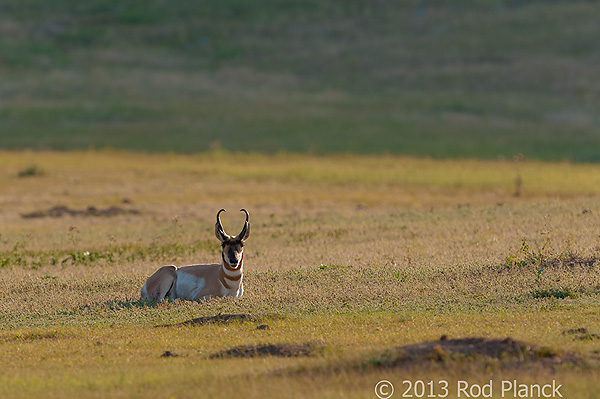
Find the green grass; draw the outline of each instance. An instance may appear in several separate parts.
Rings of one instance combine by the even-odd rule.
[[[597,191],[600,166],[593,164],[422,159],[388,156],[336,156],[236,154],[221,151],[192,155],[129,153],[120,151],[86,151],[78,152],[3,152],[0,157],[0,322],[0,396],[9,398],[48,397],[227,397],[244,392],[244,397],[335,398],[373,398],[375,384],[382,379],[391,380],[399,391],[404,379],[478,383],[508,380],[542,384],[554,380],[563,385],[563,396],[592,399],[598,396],[599,357],[600,245],[598,238],[600,203]],[[214,234],[215,211],[223,207],[230,211],[221,215],[226,231],[236,231],[243,222],[242,206],[250,211],[251,235],[245,247],[245,296],[200,303],[177,300],[152,304],[141,300],[138,293],[145,279],[163,264],[216,263],[220,248]],[[584,360],[579,364],[506,366],[502,360],[469,359],[456,363],[424,363],[403,367],[387,362],[400,346],[437,340],[444,334],[450,339],[467,337],[512,338],[540,346],[542,353],[575,353]],[[321,349],[309,357],[285,358],[216,359],[211,356],[239,345],[314,344]],[[58,205],[74,209],[119,207],[140,212],[107,216],[22,217]],[[199,317],[230,313],[251,313],[254,320],[192,327],[160,327]],[[523,178],[521,196],[514,196],[516,170]],[[45,172],[22,175],[32,164]],[[177,356],[162,357],[166,350]]]
[[[218,148],[232,151],[342,153],[350,152],[425,155],[441,158],[511,158],[520,152],[529,158],[552,160],[599,161],[600,153],[596,68],[599,7],[596,1],[509,2],[500,0],[447,2],[380,1],[239,1],[223,3],[205,1],[176,5],[162,1],[120,3],[109,0],[82,2],[64,0],[50,4],[41,0],[3,1],[0,17],[0,70],[4,77],[0,90],[3,101],[0,108],[1,146],[6,149],[80,149],[109,147],[153,151],[195,152]]]

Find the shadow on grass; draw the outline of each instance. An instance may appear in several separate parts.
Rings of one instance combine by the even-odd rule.
[[[90,305],[88,304],[72,308],[69,310],[58,312],[59,315],[72,315],[87,312],[93,310],[121,310],[134,309],[155,308],[159,306],[159,303],[139,299],[137,300],[111,300],[95,305]]]
[[[533,291],[532,296],[537,299],[547,298],[564,299],[569,298],[573,299],[578,297],[578,295],[575,291],[567,289],[568,290],[560,289],[545,289],[543,290],[537,290]]]
[[[233,321],[256,321],[256,318],[250,314],[218,314],[214,316],[207,316],[195,318],[184,322],[172,324],[162,325],[156,326],[159,327],[190,326],[201,326],[201,325],[218,323],[223,324],[227,324]]]

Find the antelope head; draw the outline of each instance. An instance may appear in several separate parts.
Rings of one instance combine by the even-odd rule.
[[[250,226],[248,221],[249,217],[249,213],[244,209],[239,210],[246,214],[246,219],[242,230],[237,236],[229,236],[225,232],[220,219],[220,214],[226,210],[222,208],[217,214],[217,221],[215,225],[215,234],[221,243],[222,251],[223,264],[230,269],[237,269],[242,266],[243,254],[243,248],[245,240],[249,237],[250,230]]]

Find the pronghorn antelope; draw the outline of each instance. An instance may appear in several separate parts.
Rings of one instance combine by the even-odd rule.
[[[194,265],[178,268],[174,265],[161,267],[146,281],[141,290],[141,298],[157,302],[167,297],[173,299],[197,300],[208,299],[212,297],[230,296],[239,297],[243,295],[243,246],[250,233],[249,214],[245,209],[241,209],[246,215],[245,223],[241,232],[236,236],[229,236],[224,230],[220,218],[220,213],[226,210],[222,209],[217,213],[215,228],[215,233],[222,246],[222,259],[221,264],[200,265]]]

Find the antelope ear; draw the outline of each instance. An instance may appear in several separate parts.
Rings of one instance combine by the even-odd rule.
[[[250,231],[250,226],[248,221],[249,217],[249,214],[247,210],[243,209],[239,210],[242,211],[246,214],[246,218],[244,226],[242,230],[236,237],[238,239],[243,242],[249,237]]]
[[[217,239],[222,243],[228,241],[231,237],[225,233],[220,219],[220,213],[225,211],[225,209],[221,209],[217,214],[217,221],[215,225],[215,234]]]

